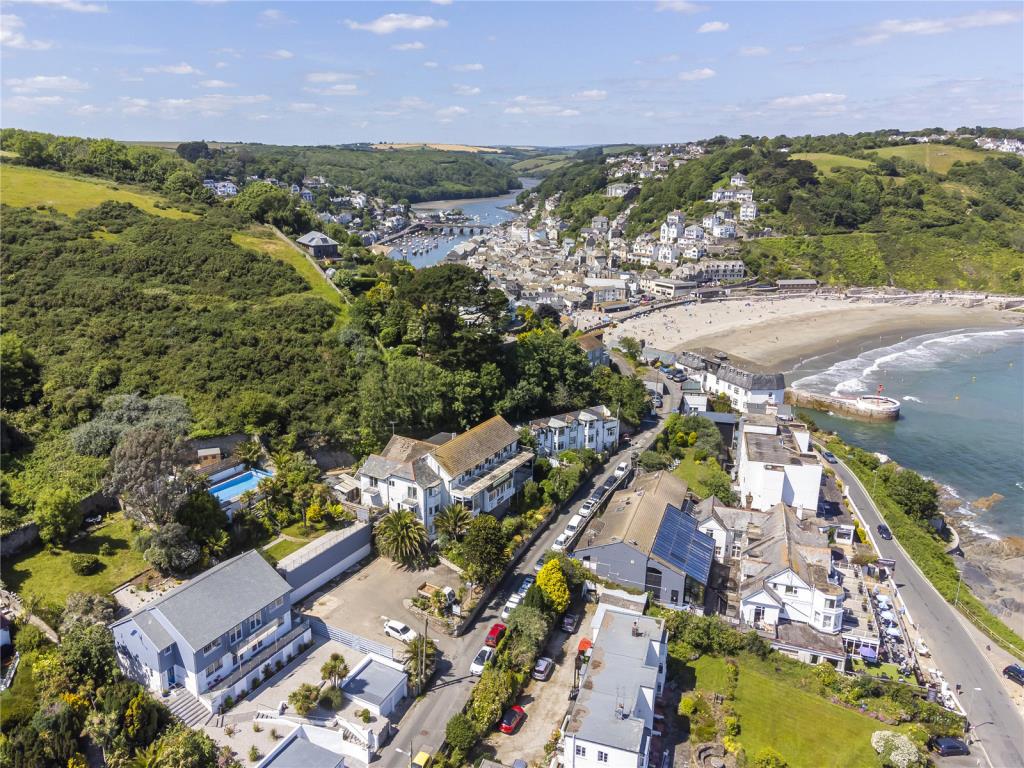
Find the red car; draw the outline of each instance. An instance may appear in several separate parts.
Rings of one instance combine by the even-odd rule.
[[[512,705],[505,713],[501,720],[499,728],[502,733],[507,734],[513,734],[526,718],[525,710],[520,705]]]
[[[506,625],[499,623],[495,623],[490,629],[484,641],[486,646],[493,648],[497,646],[507,629]]]

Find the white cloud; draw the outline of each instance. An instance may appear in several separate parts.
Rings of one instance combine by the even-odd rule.
[[[343,72],[330,71],[328,72],[314,72],[308,73],[305,77],[306,81],[312,83],[333,83],[355,79],[355,75]]]
[[[215,93],[207,94],[194,98],[167,98],[159,100],[154,106],[158,109],[160,116],[172,119],[195,114],[202,116],[221,116],[239,108],[270,101],[270,97],[266,95],[232,95]]]
[[[82,2],[79,0],[13,0],[16,2],[53,7],[73,12],[84,13],[104,13],[108,12],[107,5],[100,3]]]
[[[577,101],[604,101],[607,97],[607,91],[599,89],[589,89],[577,93],[573,95],[573,99]]]
[[[425,61],[422,65],[426,68],[432,68],[430,69],[436,68],[440,65],[435,61]]]
[[[286,49],[277,49],[267,54],[267,58],[278,60],[285,60],[292,59],[295,54]]]
[[[106,109],[90,104],[85,104],[72,107],[69,111],[70,114],[77,116],[87,117],[107,111]]]
[[[121,108],[121,112],[126,115],[142,115],[147,113],[149,109],[150,103],[148,99],[142,98],[121,97],[119,101]]]
[[[840,104],[848,97],[844,94],[825,92],[792,96],[774,98],[770,103],[771,106],[777,108],[789,108],[816,107]]]
[[[715,70],[705,67],[692,70],[680,72],[677,79],[684,81],[696,81],[708,79],[714,77],[716,74]]]
[[[453,65],[452,70],[460,72],[471,72],[484,70],[484,65],[477,63],[469,63],[465,64]]]
[[[351,29],[368,31],[380,35],[391,34],[400,30],[426,30],[447,27],[448,21],[428,16],[417,15],[402,13],[389,13],[369,22],[358,22],[351,20],[345,20],[346,25]]]
[[[431,3],[435,5],[444,6],[451,5],[454,0],[430,0]]]
[[[952,31],[1001,26],[1019,23],[1024,16],[1020,10],[983,10],[961,16],[929,19],[892,19],[883,21],[868,30],[865,35],[854,40],[855,44],[862,45],[877,44],[899,35],[933,35],[947,33]]]
[[[740,49],[740,55],[746,57],[757,57],[769,55],[771,52],[769,48],[762,46],[752,46],[748,47],[744,47]]]
[[[515,115],[530,115],[552,117],[571,117],[580,115],[579,109],[565,108],[548,100],[521,95],[513,98],[513,104],[504,109],[504,114]]]
[[[54,91],[73,92],[85,90],[89,88],[88,84],[74,78],[63,75],[53,76],[44,76],[40,75],[26,78],[14,78],[3,81],[16,93],[33,93],[39,91]]]
[[[479,87],[461,84],[456,84],[453,88],[456,94],[463,96],[475,96],[480,94],[481,90]]]
[[[159,73],[179,75],[203,74],[200,70],[185,62],[182,62],[178,64],[149,67],[143,68],[146,73]]]
[[[333,111],[329,108],[315,103],[307,102],[292,102],[287,107],[289,111],[304,114],[323,114]]]
[[[338,83],[322,87],[305,87],[303,90],[307,92],[328,96],[353,96],[362,94],[357,85],[353,83]]]
[[[261,11],[258,15],[258,21],[261,26],[290,25],[297,23],[281,10],[277,9],[268,9]]]
[[[391,46],[392,49],[398,51],[412,51],[423,50],[426,46],[421,41],[412,41],[414,42],[402,43]]]
[[[15,112],[26,113],[34,113],[43,108],[61,105],[64,103],[64,98],[60,96],[16,96],[4,100],[4,105],[5,109]]]
[[[698,28],[697,32],[702,34],[706,33],[723,32],[728,30],[730,25],[726,22],[718,21],[710,21],[703,24]]]
[[[24,28],[24,23],[18,16],[11,14],[0,14],[0,46],[10,49],[27,50],[47,50],[53,47],[53,43],[49,41],[28,39],[21,30]]]
[[[229,66],[227,62],[221,61],[217,61],[214,66],[218,69],[222,69],[225,68]]]
[[[684,14],[693,14],[705,10],[706,6],[701,5],[687,0],[663,0],[657,4],[657,12],[669,11]]]
[[[469,112],[466,108],[459,106],[452,106],[439,109],[435,112],[436,117],[442,122],[450,122],[455,118],[466,114]]]
[[[237,84],[218,79],[202,80],[199,85],[205,88],[212,89],[224,89],[236,87]]]

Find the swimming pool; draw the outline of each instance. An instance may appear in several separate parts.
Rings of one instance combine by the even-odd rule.
[[[223,505],[237,499],[246,492],[255,490],[261,480],[271,477],[271,474],[260,470],[248,470],[248,471],[212,486],[208,491]]]

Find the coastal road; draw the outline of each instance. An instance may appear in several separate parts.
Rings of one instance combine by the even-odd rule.
[[[972,753],[986,758],[990,768],[1019,768],[1024,765],[1024,722],[1004,686],[1003,682],[969,632],[957,611],[935,590],[895,539],[890,542],[874,535],[883,518],[857,477],[841,461],[832,466],[848,488],[849,494],[871,533],[881,557],[895,560],[897,564],[894,578],[913,621],[927,639],[935,667],[942,670],[951,687],[958,683],[962,686],[961,702],[980,742],[972,745]]]
[[[576,513],[590,493],[610,476],[619,462],[629,460],[632,450],[642,451],[652,442],[660,430],[663,416],[648,418],[641,426],[643,430],[632,437],[631,443],[622,445],[598,473],[580,487],[564,511],[554,519],[532,547],[524,553],[515,570],[505,578],[489,604],[468,632],[455,640],[455,650],[446,654],[441,660],[438,673],[426,694],[414,703],[398,724],[397,734],[381,752],[379,768],[408,768],[412,756],[422,750],[433,753],[441,746],[448,720],[463,708],[478,677],[469,675],[469,665],[480,648],[491,625],[498,620],[503,606],[523,575],[534,573],[533,568],[538,558],[547,552],[572,515]],[[665,405],[662,415],[670,413]]]

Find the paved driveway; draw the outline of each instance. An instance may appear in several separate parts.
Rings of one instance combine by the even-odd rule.
[[[383,621],[385,617],[402,621],[422,634],[424,621],[406,607],[406,602],[416,595],[417,588],[425,581],[440,586],[460,587],[459,575],[447,566],[442,566],[416,571],[400,568],[387,558],[378,557],[367,566],[325,592],[317,593],[311,598],[313,605],[305,613],[322,618],[328,624],[358,634],[367,639],[390,646],[397,651],[403,651],[405,645],[383,633]],[[444,654],[453,649],[452,638],[431,630],[429,634]]]

